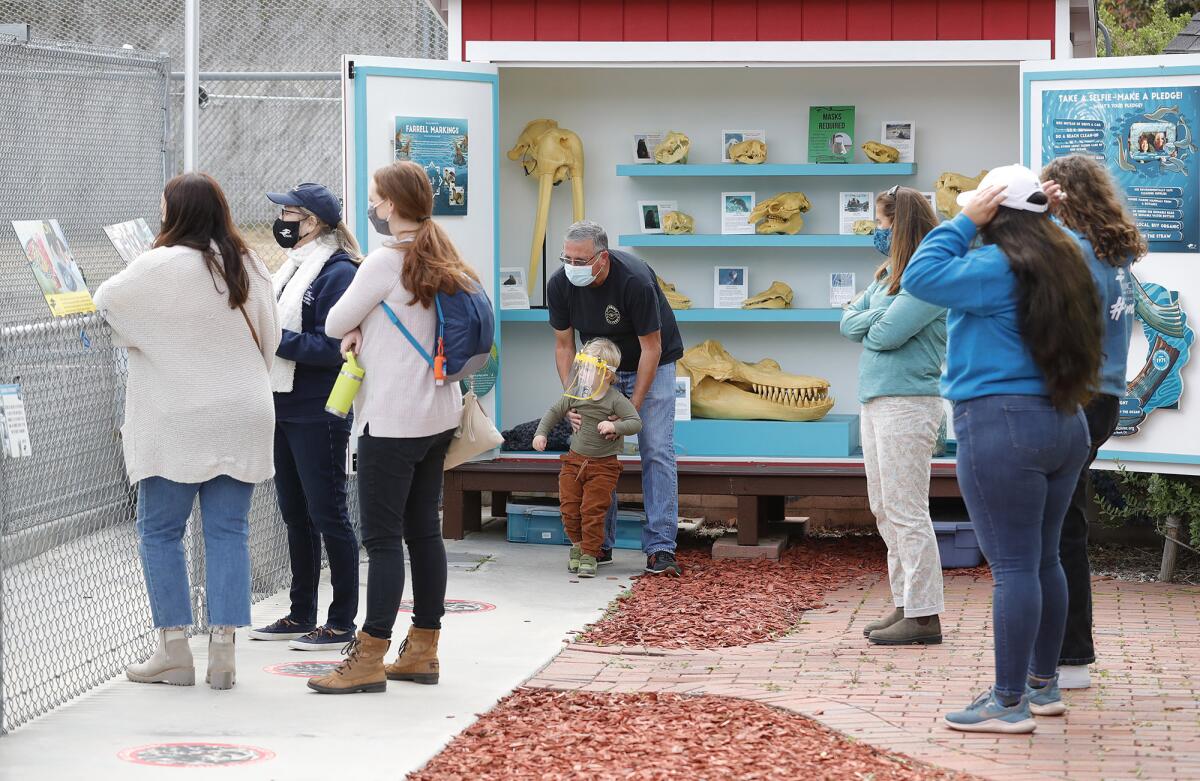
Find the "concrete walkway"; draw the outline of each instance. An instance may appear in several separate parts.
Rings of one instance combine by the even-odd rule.
[[[940,724],[944,712],[965,706],[975,694],[990,686],[992,674],[990,580],[951,575],[946,581],[945,643],[939,646],[887,648],[867,644],[861,627],[884,613],[890,601],[885,579],[833,593],[825,609],[806,614],[798,632],[778,641],[741,648],[706,651],[676,651],[572,645],[528,685],[555,689],[624,692],[652,691],[733,696],[760,701],[808,715],[855,738],[937,765],[1005,781],[1148,779],[1163,781],[1200,779],[1200,587],[1096,581],[1094,610],[1099,658],[1090,690],[1065,693],[1070,712],[1063,718],[1038,718],[1038,732],[1024,736],[979,736],[952,732]]]
[[[231,691],[133,684],[119,678],[0,739],[0,779],[155,779],[196,766],[222,765],[221,777],[309,779],[381,773],[396,779],[419,767],[502,696],[526,680],[561,649],[567,632],[591,622],[645,564],[639,552],[616,551],[616,562],[591,581],[572,582],[565,570],[566,548],[506,543],[501,528],[447,545],[452,562],[447,600],[460,600],[445,620],[441,648],[442,684],[435,686],[393,683],[382,695],[321,696],[306,689],[305,677],[337,661],[339,648],[327,653],[290,652],[285,644],[238,640],[238,685]],[[280,594],[254,607],[255,624],[262,625],[287,613],[286,595]],[[199,676],[204,675],[205,641],[192,640]],[[397,638],[407,631],[408,614],[399,614]],[[326,583],[321,605],[330,599]],[[192,744],[230,744],[225,748]],[[365,594],[366,565],[361,574]]]

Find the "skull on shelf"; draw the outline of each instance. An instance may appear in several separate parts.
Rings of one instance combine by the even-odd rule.
[[[742,305],[742,309],[784,309],[789,307],[793,300],[793,291],[787,284],[774,280],[768,289],[747,299]]]
[[[729,156],[735,163],[748,164],[760,164],[765,162],[767,158],[767,147],[764,141],[754,139],[749,139],[730,145]]]
[[[664,294],[671,310],[686,310],[691,308],[691,299],[678,292],[675,285],[667,282],[662,278],[656,276],[658,285]]]
[[[874,220],[866,219],[860,219],[853,222],[851,230],[854,235],[868,235],[873,234],[876,226]]]
[[[686,163],[690,147],[690,139],[684,133],[676,131],[670,131],[654,150],[654,156],[657,163],[666,164]]]
[[[697,418],[749,420],[814,421],[822,418],[833,408],[834,400],[828,396],[829,383],[821,378],[784,373],[776,361],[767,358],[753,364],[742,362],[730,355],[718,341],[708,340],[687,350],[676,366],[678,375],[690,377],[692,389],[692,412]]]
[[[975,189],[988,172],[984,170],[974,179],[961,174],[952,172],[943,173],[938,179],[935,184],[937,211],[945,217],[949,219],[958,215],[961,210],[957,203],[957,196],[963,192]]]
[[[694,233],[695,228],[694,223],[694,219],[688,214],[678,211],[671,211],[664,214],[662,229],[665,234],[689,234]]]
[[[878,163],[894,163],[898,161],[900,154],[898,149],[878,142],[868,141],[862,147],[869,160]]]
[[[748,217],[747,222],[757,224],[756,234],[797,234],[803,226],[803,219],[800,215],[811,209],[811,203],[803,192],[785,192],[765,201],[758,203]]]

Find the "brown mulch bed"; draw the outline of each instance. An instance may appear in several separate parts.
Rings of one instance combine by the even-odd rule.
[[[781,636],[795,627],[804,611],[823,607],[825,595],[856,579],[886,571],[884,546],[877,537],[808,538],[786,551],[780,561],[713,559],[707,552],[679,551],[678,558],[684,572],[682,578],[637,577],[631,591],[617,600],[608,615],[587,629],[578,639],[590,643],[652,646],[658,648],[715,648],[741,646]]]
[[[965,780],[971,777],[927,766],[901,755],[892,754],[852,740],[805,717],[753,702],[710,696],[691,697],[665,694],[611,694],[519,689],[457,737],[421,770],[409,776],[412,781],[477,781],[491,779],[710,779],[773,779],[905,781]]]

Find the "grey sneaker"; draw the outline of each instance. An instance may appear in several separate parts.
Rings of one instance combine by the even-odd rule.
[[[879,620],[870,623],[865,626],[863,630],[863,636],[869,636],[874,631],[886,628],[903,619],[904,615],[903,607],[895,607],[891,613]]]
[[[578,577],[583,578],[595,578],[597,570],[597,561],[595,557],[586,554],[582,554],[578,563]]]
[[[1044,686],[1040,688],[1027,687],[1026,696],[1029,702],[1030,711],[1034,714],[1040,716],[1060,716],[1066,713],[1067,707],[1063,701],[1061,691],[1056,677]]]
[[[990,689],[978,697],[966,709],[946,714],[943,721],[949,728],[960,731],[976,732],[1017,733],[1032,733],[1036,728],[1036,723],[1032,716],[1028,697],[1022,696],[1019,702],[1012,706],[1005,706],[995,697],[994,690]]]
[[[581,546],[577,545],[572,545],[569,554],[568,566],[567,568],[569,573],[574,574],[578,573],[582,554]]]

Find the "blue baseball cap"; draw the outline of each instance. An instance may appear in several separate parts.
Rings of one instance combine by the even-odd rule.
[[[267,198],[274,203],[284,206],[298,206],[306,209],[318,217],[321,221],[330,226],[336,226],[342,219],[342,208],[339,200],[328,187],[316,183],[301,183],[287,193],[267,193]]]

